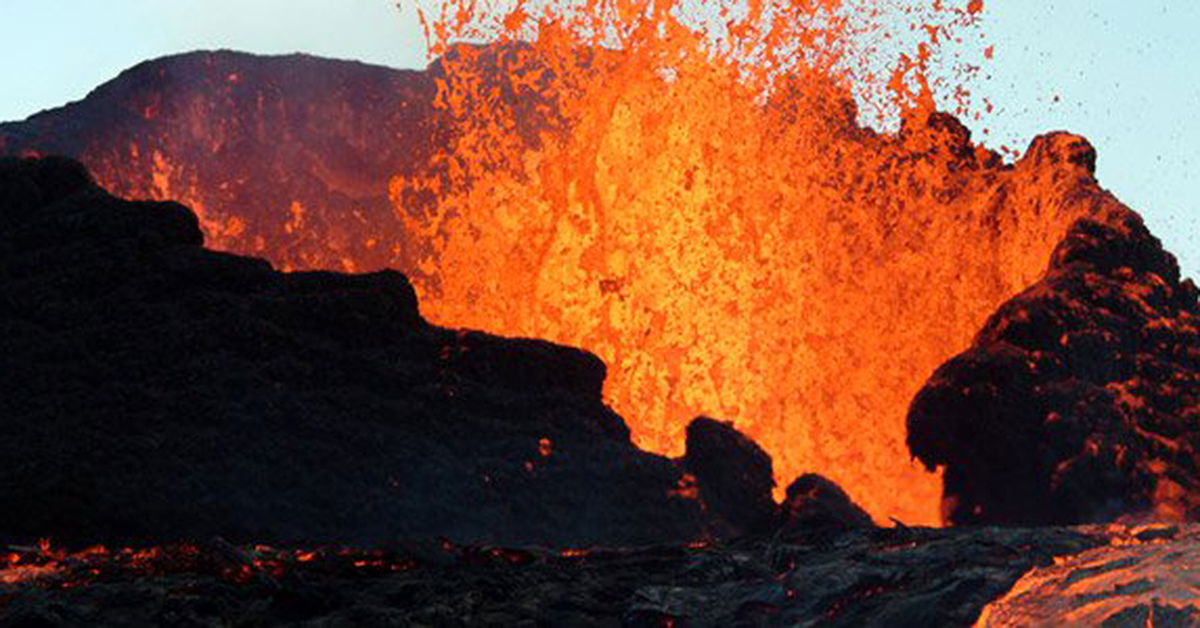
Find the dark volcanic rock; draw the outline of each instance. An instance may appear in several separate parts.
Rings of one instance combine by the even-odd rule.
[[[982,329],[971,348],[941,367],[914,400],[908,418],[910,450],[928,466],[945,466],[945,507],[951,523],[1049,524],[1108,521],[1125,515],[1148,513],[1161,518],[1193,520],[1200,516],[1200,477],[1196,462],[1200,443],[1200,338],[1196,287],[1189,280],[1181,281],[1176,261],[1130,211],[1123,220],[1106,223],[1079,220],[1056,250],[1045,278],[999,308]]]
[[[718,527],[717,534],[724,537],[767,532],[776,523],[778,508],[771,493],[775,485],[771,459],[758,445],[735,429],[731,423],[700,416],[690,423],[686,431],[686,453],[682,461],[685,468],[695,479],[699,492],[698,496]]]
[[[358,276],[329,273],[279,273],[264,261],[204,250],[196,217],[179,203],[120,201],[91,184],[80,165],[60,159],[0,161],[0,461],[0,537],[14,541],[48,536],[64,543],[202,538],[221,533],[235,538],[375,541],[407,536],[515,543],[584,544],[691,540],[704,528],[697,502],[670,495],[682,477],[674,462],[635,449],[623,421],[601,402],[605,365],[587,352],[534,340],[509,339],[433,327],[420,317],[414,292],[404,276],[388,271]]]
[[[244,548],[242,560],[206,545],[177,559],[148,560],[154,568],[110,569],[109,561],[84,559],[35,583],[4,585],[0,569],[0,625],[288,625],[357,626],[368,625],[735,626],[966,626],[1033,567],[1050,565],[1055,558],[1108,544],[1105,534],[1073,529],[966,528],[962,529],[865,529],[829,543],[807,545],[754,542],[729,546],[599,549],[565,554],[489,547],[445,547],[439,560],[410,559],[392,549],[316,551],[308,562],[278,561],[270,548]],[[223,567],[244,561],[252,566],[232,573]]]
[[[782,509],[782,525],[781,536],[786,539],[813,536],[829,536],[853,529],[869,528],[874,526],[872,519],[863,509],[853,502],[841,487],[824,477],[816,474],[804,474],[788,486]]]

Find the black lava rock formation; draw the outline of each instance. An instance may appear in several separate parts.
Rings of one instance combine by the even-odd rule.
[[[743,534],[760,534],[773,530],[776,524],[778,507],[773,498],[772,491],[775,485],[771,458],[753,441],[735,429],[731,423],[700,416],[689,423],[686,432],[686,453],[682,460],[684,469],[694,477],[697,484],[698,495],[717,528],[716,534],[722,537],[739,536]]]
[[[945,467],[945,510],[950,524],[1055,524],[1108,521],[1133,515],[1192,521],[1200,517],[1200,409],[1200,310],[1194,283],[1180,279],[1178,264],[1134,213],[1126,211],[1123,218],[1105,221],[1079,220],[1056,249],[1044,278],[1000,307],[979,333],[972,347],[940,367],[913,401],[908,418],[908,444],[913,454],[930,467]],[[1098,195],[1092,202],[1116,204],[1110,195]]]
[[[838,535],[848,530],[870,528],[874,526],[873,520],[868,513],[852,501],[842,488],[825,477],[815,474],[804,474],[788,486],[782,509],[783,520],[780,534],[783,539],[828,538]]]
[[[62,159],[0,160],[0,461],[0,537],[12,542],[50,537],[61,543],[128,542],[207,538],[373,542],[404,537],[445,537],[467,541],[584,545],[690,541],[706,528],[698,502],[673,494],[683,475],[675,462],[634,448],[624,421],[601,402],[605,364],[587,352],[535,340],[511,339],[435,327],[421,319],[414,291],[403,275],[390,271],[354,276],[325,272],[280,273],[262,260],[205,250],[196,216],[178,203],[121,201],[94,185],[82,165]]]

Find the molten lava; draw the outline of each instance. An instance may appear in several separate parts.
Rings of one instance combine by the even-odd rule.
[[[438,198],[408,229],[433,243],[416,276],[425,314],[438,322],[583,346],[608,363],[607,400],[627,419],[640,446],[670,454],[680,454],[686,422],[701,412],[733,420],[773,456],[780,486],[802,472],[819,472],[836,481],[877,518],[937,524],[940,480],[913,467],[904,444],[904,409],[929,372],[968,342],[992,309],[1041,274],[1052,248],[1072,221],[1092,210],[1071,201],[1070,190],[1092,180],[1053,167],[1046,156],[1030,156],[1013,166],[969,140],[969,132],[949,115],[933,113],[931,85],[923,69],[940,42],[971,22],[981,6],[897,11],[925,35],[884,82],[860,61],[878,50],[862,42],[896,15],[876,9],[865,27],[854,3],[820,2],[717,4],[696,13],[684,6],[596,0],[584,10],[548,9],[536,19],[522,9],[481,16],[472,2],[451,3],[429,21],[434,53],[445,54],[438,103],[453,119],[454,141],[427,178],[394,178],[393,199],[406,208],[415,189]],[[897,113],[904,121],[900,132],[882,135],[860,125],[854,99],[879,105],[879,121]],[[547,102],[559,116],[532,132],[514,103]],[[507,47],[445,46],[449,40],[492,37]]]

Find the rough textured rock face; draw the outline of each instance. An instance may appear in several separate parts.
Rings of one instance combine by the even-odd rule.
[[[405,277],[393,271],[351,276],[320,272],[281,274],[261,260],[204,250],[197,218],[179,203],[120,201],[92,184],[81,165],[64,160],[0,160],[0,434],[0,537],[12,541],[51,537],[64,543],[204,538],[216,534],[254,540],[315,539],[367,542],[402,537],[447,537],[464,540],[556,544],[687,542],[703,529],[698,503],[672,494],[682,476],[674,462],[635,449],[622,419],[601,403],[605,364],[584,351],[534,340],[509,339],[432,327],[419,316],[415,294]]]
[[[731,423],[700,417],[690,423],[686,432],[686,453],[682,461],[685,469],[695,478],[700,499],[717,526],[717,536],[724,537],[763,533],[774,528],[777,518],[778,508],[771,495],[775,485],[771,459],[757,444],[735,429]]]
[[[826,537],[839,534],[847,530],[873,527],[874,523],[868,513],[852,501],[845,491],[828,479],[816,474],[804,474],[788,486],[782,509],[782,523],[781,536],[787,539],[811,537]]]
[[[370,550],[231,547],[217,543],[159,551],[139,560],[128,555],[65,557],[49,568],[26,567],[24,579],[5,580],[21,573],[22,567],[0,569],[0,625],[280,625],[365,626],[392,625],[747,626],[970,626],[985,605],[1003,594],[1031,568],[1108,543],[1107,534],[1063,528],[1019,529],[989,527],[953,529],[871,529],[847,534],[832,542],[813,544],[750,543],[733,545],[578,550],[563,553],[532,549],[438,545],[414,552],[412,546]],[[34,551],[17,553],[18,562],[44,563]]]
[[[914,400],[908,417],[909,447],[928,467],[945,466],[945,507],[949,523],[1047,524],[1110,521],[1126,515],[1151,515],[1157,518],[1194,520],[1200,516],[1200,472],[1196,464],[1200,440],[1200,335],[1196,289],[1190,280],[1181,281],[1176,261],[1131,211],[1119,220],[1077,222],[1057,248],[1044,278],[999,308],[978,335],[972,347],[940,368]],[[1116,204],[1109,195],[1098,194],[1092,202]]]
[[[197,212],[210,246],[221,250],[267,257],[283,268],[324,268],[351,271],[412,267],[403,221],[389,201],[389,177],[425,167],[444,130],[433,110],[437,71],[406,71],[299,55],[268,57],[223,51],[189,53],[141,63],[93,91],[86,99],[14,123],[0,124],[0,155],[57,154],[79,158],[103,186],[120,197],[181,201]]]

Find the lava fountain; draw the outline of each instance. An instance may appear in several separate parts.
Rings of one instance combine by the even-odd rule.
[[[451,0],[421,11],[435,62],[423,72],[337,66],[311,59],[278,59],[260,68],[219,52],[159,65],[98,91],[98,102],[64,114],[127,122],[80,137],[46,115],[9,139],[62,137],[32,145],[41,151],[79,155],[108,189],[131,198],[180,199],[197,209],[210,247],[266,257],[283,269],[329,268],[352,271],[392,266],[411,276],[425,315],[440,324],[586,347],[607,362],[606,400],[626,419],[639,446],[669,455],[682,454],[686,422],[701,414],[732,420],[773,456],[780,489],[800,473],[818,472],[838,482],[882,524],[890,516],[911,524],[940,523],[940,478],[913,465],[905,442],[905,411],[933,369],[962,350],[996,307],[1041,276],[1054,246],[1077,217],[1105,212],[1079,191],[1094,186],[1086,143],[1063,134],[1044,139],[1013,164],[975,143],[954,116],[936,112],[934,95],[965,120],[979,115],[968,88],[977,70],[966,60],[991,56],[977,22],[983,3],[909,0],[680,0],[669,4],[630,0],[482,4]]]
[[[940,44],[972,25],[983,4],[871,7],[837,1],[712,2],[689,6],[628,0],[589,0],[585,6],[491,7],[455,0],[423,14],[433,54],[443,57],[437,105],[453,120],[452,140],[423,176],[396,176],[391,195],[406,217],[408,233],[430,244],[415,273],[424,314],[440,323],[587,347],[609,364],[605,398],[628,422],[641,447],[678,455],[686,422],[700,413],[729,418],[771,452],[780,482],[810,470],[832,477],[880,521],[938,524],[940,480],[913,465],[904,443],[904,413],[914,393],[938,364],[965,346],[993,308],[1040,275],[1058,238],[1085,209],[1069,202],[1070,189],[1085,179],[1031,166],[1032,156],[1013,165],[970,141],[966,127],[933,109],[934,82],[925,68]],[[881,134],[860,123],[872,116],[885,127],[889,118],[902,120],[899,130]],[[888,31],[907,24],[911,54]],[[888,73],[874,71],[889,44],[893,50]],[[452,44],[463,40],[499,42],[491,46]]]

